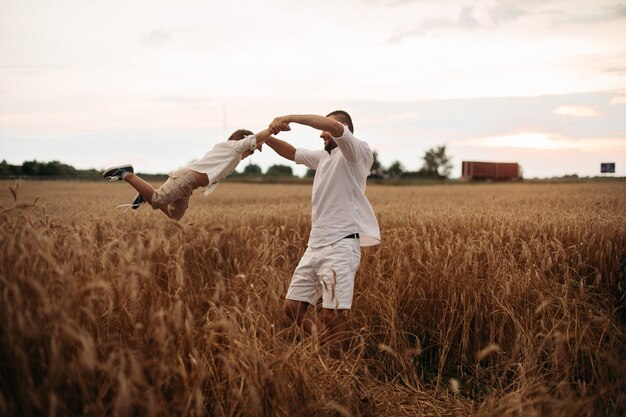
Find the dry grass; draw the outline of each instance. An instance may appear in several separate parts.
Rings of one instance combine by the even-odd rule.
[[[380,221],[384,244],[364,251],[349,325],[353,341],[346,361],[339,362],[326,359],[314,341],[289,324],[280,313],[289,278],[307,243],[310,217],[310,186],[224,184],[208,199],[195,195],[189,212],[178,224],[147,208],[121,213],[113,208],[133,198],[132,190],[124,184],[53,182],[0,183],[0,415],[46,415],[333,416],[622,416],[626,411],[626,319],[624,285],[626,263],[626,184],[501,185],[410,187],[369,186],[368,194]]]

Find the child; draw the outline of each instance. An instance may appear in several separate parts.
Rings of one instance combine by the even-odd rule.
[[[132,165],[125,165],[110,168],[104,171],[103,176],[113,181],[122,180],[127,182],[139,192],[130,206],[134,209],[138,208],[144,201],[150,203],[154,209],[160,209],[169,217],[176,220],[180,220],[186,211],[190,197],[194,190],[199,187],[206,187],[205,194],[211,193],[217,185],[221,181],[233,172],[241,160],[249,156],[257,149],[261,152],[262,145],[272,134],[272,130],[266,129],[255,135],[250,131],[241,129],[233,133],[226,141],[218,143],[199,160],[191,163],[186,166],[171,173],[167,181],[156,190],[147,182],[135,174]]]

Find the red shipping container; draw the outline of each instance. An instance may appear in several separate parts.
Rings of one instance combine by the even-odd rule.
[[[522,180],[521,166],[517,163],[486,162],[470,161],[462,161],[462,178],[469,180],[491,180],[495,181],[506,180]]]

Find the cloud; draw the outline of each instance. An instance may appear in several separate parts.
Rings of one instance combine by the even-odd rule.
[[[51,69],[53,70],[64,69],[68,67],[65,65],[57,65],[53,64],[45,65],[20,65],[2,64],[0,66],[0,70],[19,70],[17,71],[24,70],[47,70]]]
[[[396,1],[392,1],[388,4],[391,6],[396,6],[408,3],[420,2],[424,2],[420,0],[394,0]]]
[[[602,11],[596,13],[585,15],[571,15],[556,24],[561,24],[565,25],[572,24],[589,24],[610,22],[626,18],[626,4],[621,4],[619,5],[615,5],[608,7],[604,7]]]
[[[553,111],[553,113],[559,115],[563,116],[580,117],[596,117],[604,115],[596,107],[575,105],[565,105],[557,107]]]
[[[558,20],[554,25],[586,24],[610,22],[626,18],[626,3],[598,8],[587,13],[573,14],[565,10],[545,9],[547,1],[528,1],[522,2],[514,0],[497,0],[492,6],[480,5],[464,6],[456,19],[441,17],[432,17],[424,19],[417,25],[392,37],[388,42],[396,42],[406,37],[423,35],[435,30],[460,28],[466,30],[471,30],[477,28],[493,28],[498,25],[510,23],[525,17],[536,15],[552,16]],[[389,3],[389,6],[402,6],[409,3],[422,2],[414,0],[399,0]],[[524,4],[521,8],[519,4]]]
[[[209,103],[211,100],[206,97],[180,96],[161,96],[157,97],[154,97],[150,100],[153,101],[163,103],[179,105],[179,106],[200,105]]]
[[[414,26],[395,35],[388,39],[388,43],[396,43],[401,41],[406,38],[416,36],[423,36],[432,31],[453,29],[472,30],[479,28],[490,28],[498,24],[509,23],[529,14],[527,11],[520,8],[510,0],[500,0],[493,6],[486,8],[478,8],[474,6],[463,6],[460,11],[456,19],[441,17],[440,16],[427,18]],[[400,0],[390,4],[390,6],[397,6],[409,2],[409,0]],[[482,16],[484,23],[475,16]]]
[[[39,75],[44,74],[49,71],[55,71],[64,70],[69,67],[65,65],[59,65],[51,64],[49,65],[0,65],[0,72],[6,71],[13,74],[30,76],[31,75]]]
[[[619,75],[626,74],[626,66],[613,66],[609,67],[605,67],[603,71],[607,73],[610,73]]]
[[[480,26],[478,20],[473,16],[474,6],[464,6],[461,11],[460,15],[458,19],[458,25],[464,28],[469,29],[473,29]]]
[[[146,44],[160,46],[165,44],[169,42],[173,39],[170,33],[163,30],[154,30],[142,38],[142,42]]]
[[[384,117],[384,121],[388,122],[393,121],[402,121],[413,120],[417,119],[421,117],[420,113],[411,111],[409,112],[405,112],[388,115],[389,116]]]
[[[498,3],[489,9],[488,14],[492,22],[496,24],[507,23],[519,19],[519,18],[528,14],[528,12],[518,7],[510,1],[499,1]]]
[[[463,6],[457,19],[442,18],[442,17],[427,18],[414,27],[396,34],[387,40],[388,43],[397,43],[409,37],[426,35],[430,31],[460,28],[466,30],[472,30],[482,26],[478,20],[474,16],[474,6]]]
[[[585,152],[589,152],[626,151],[626,138],[616,135],[604,137],[590,137],[581,139],[577,139],[555,133],[539,132],[517,132],[515,133],[457,141],[456,140],[455,145],[465,145],[490,148],[506,148],[544,150],[576,150]]]
[[[621,92],[616,95],[617,96],[612,97],[610,101],[610,105],[617,105],[626,104],[626,92]]]
[[[420,3],[425,4],[432,0],[362,0],[363,3],[368,4],[374,4],[381,3],[388,6],[393,7],[411,3]]]
[[[574,148],[571,142],[557,135],[540,132],[519,132],[509,134],[464,140],[456,142],[456,144],[470,145],[474,146],[499,148],[503,147],[510,148],[539,149],[559,149]]]

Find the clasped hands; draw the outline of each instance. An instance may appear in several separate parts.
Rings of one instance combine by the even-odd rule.
[[[282,131],[287,131],[291,130],[288,119],[286,116],[276,117],[270,124],[269,127],[273,134],[277,134]]]

